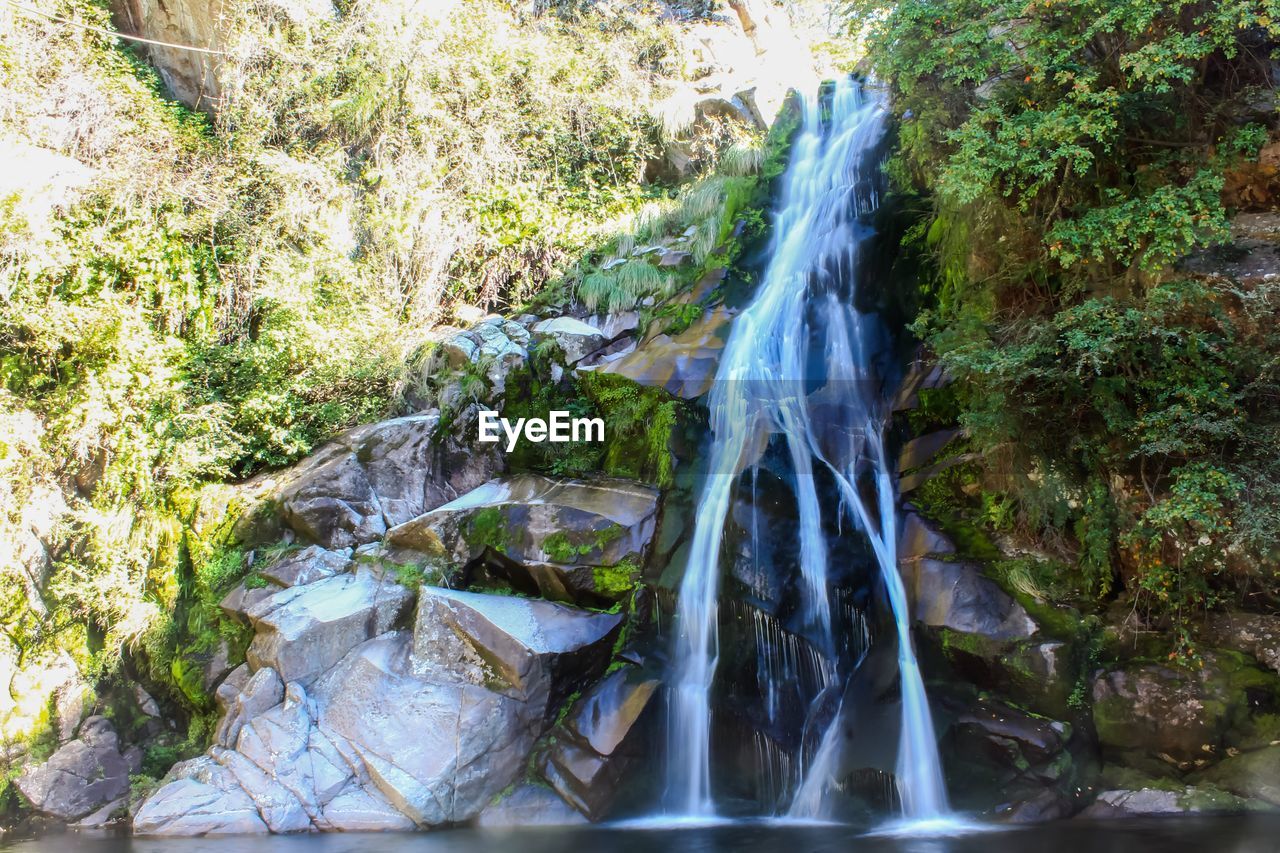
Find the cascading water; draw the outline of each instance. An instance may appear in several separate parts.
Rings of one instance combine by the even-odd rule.
[[[877,207],[875,148],[883,136],[885,109],[877,97],[866,95],[854,80],[839,80],[827,104],[816,95],[805,102],[803,126],[795,141],[777,213],[770,262],[755,300],[734,322],[709,399],[713,436],[708,477],[698,502],[695,531],[677,605],[676,675],[671,696],[668,753],[668,809],[684,817],[705,818],[715,815],[711,789],[711,693],[719,656],[719,582],[721,547],[736,482],[772,435],[784,442],[793,480],[798,515],[800,618],[819,652],[819,695],[839,689],[837,655],[829,596],[829,556],[815,472],[829,472],[840,495],[840,512],[868,537],[893,611],[901,677],[902,729],[896,778],[904,815],[914,821],[945,816],[947,804],[928,705],[911,641],[906,594],[896,566],[895,484],[881,435],[889,412],[874,356],[881,332],[877,319],[853,310],[850,289],[860,251],[872,232],[864,220]],[[798,818],[822,818],[839,750],[837,709],[795,791],[789,815]],[[874,482],[874,505],[862,497],[858,477],[869,474]],[[757,629],[757,643],[764,643],[768,632]]]

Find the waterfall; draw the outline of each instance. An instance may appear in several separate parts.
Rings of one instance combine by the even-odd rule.
[[[675,663],[668,734],[668,810],[689,818],[714,816],[710,769],[711,693],[719,656],[719,577],[724,529],[738,480],[772,436],[782,440],[792,470],[798,515],[800,614],[807,632],[822,652],[818,703],[828,691],[840,690],[829,591],[829,556],[815,471],[829,472],[840,495],[840,513],[869,539],[893,611],[902,688],[902,730],[896,779],[905,816],[923,820],[946,814],[947,805],[928,705],[911,642],[907,597],[897,569],[894,477],[881,437],[888,414],[883,380],[874,361],[883,337],[878,319],[852,308],[858,254],[872,233],[865,219],[878,205],[875,150],[882,137],[886,111],[878,96],[868,94],[852,79],[839,80],[826,103],[816,94],[807,99],[777,208],[769,263],[756,297],[733,323],[708,401],[713,438],[707,479],[698,500],[695,530],[677,604]],[[795,791],[790,812],[793,817],[820,818],[839,753],[840,709],[836,709]],[[868,474],[874,482],[875,503],[870,506],[857,485]]]

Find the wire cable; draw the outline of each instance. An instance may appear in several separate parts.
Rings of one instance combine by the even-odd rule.
[[[4,4],[29,15],[35,16],[114,38],[167,48],[197,52],[206,54],[228,56],[225,51],[166,42],[120,33],[103,28],[55,16],[20,4],[11,0],[0,0]]]

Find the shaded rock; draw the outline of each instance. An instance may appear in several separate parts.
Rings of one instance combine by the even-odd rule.
[[[917,512],[909,511],[904,513],[898,536],[897,556],[901,562],[930,556],[956,553],[955,545],[944,535],[927,522]]]
[[[535,342],[550,341],[560,350],[566,365],[575,364],[604,345],[607,339],[594,327],[572,317],[560,317],[539,322],[532,329]]]
[[[1174,790],[1159,788],[1117,789],[1103,791],[1098,794],[1096,800],[1080,813],[1079,817],[1086,819],[1101,819],[1135,817],[1173,816],[1197,813],[1234,813],[1246,811],[1249,805],[1239,798],[1209,786],[1185,786]]]
[[[529,826],[557,826],[586,824],[587,820],[552,790],[544,786],[525,783],[518,786],[509,794],[486,808],[477,819],[477,826],[491,828]]]
[[[641,564],[655,529],[658,492],[626,480],[556,481],[535,475],[521,475],[494,481],[390,531],[386,540],[392,546],[445,556],[463,565],[492,549],[519,563],[614,566],[625,561]]]
[[[1060,791],[1050,788],[1045,788],[1032,796],[1015,802],[997,811],[998,816],[1009,823],[1018,824],[1043,823],[1068,817],[1074,810],[1073,800]]]
[[[177,836],[266,834],[269,830],[252,799],[242,788],[232,773],[209,756],[202,756],[175,766],[166,777],[169,781],[148,798],[134,815],[133,830],[136,835]]]
[[[260,569],[258,573],[263,577],[283,587],[301,586],[313,583],[343,572],[350,568],[351,562],[349,553],[332,551],[313,545],[294,552],[289,552],[270,565]]]
[[[930,461],[944,448],[960,434],[959,430],[950,429],[936,431],[913,439],[907,442],[900,453],[898,463],[899,473],[921,467]]]
[[[318,708],[318,726],[365,768],[372,784],[396,809],[423,826],[471,819],[520,774],[545,710],[455,678],[450,684],[425,680],[416,674],[409,658],[414,640],[405,632],[387,634],[363,644],[316,684],[312,694]]]
[[[1209,640],[1215,645],[1249,654],[1275,672],[1280,673],[1280,616],[1265,614],[1233,613],[1215,613],[1208,618],[1204,631]]]
[[[1178,794],[1172,791],[1153,789],[1142,789],[1138,790],[1114,790],[1101,792],[1095,802],[1082,813],[1081,817],[1105,817],[1143,815],[1180,814],[1185,810],[1178,805]]]
[[[79,736],[58,749],[42,764],[25,770],[14,783],[37,812],[65,821],[72,821],[84,817],[125,796],[129,790],[129,774],[140,770],[140,754],[128,756],[121,753],[116,732],[106,717],[87,718],[80,727]]]
[[[638,312],[633,310],[613,312],[603,316],[587,317],[585,322],[593,327],[607,340],[612,341],[627,333],[635,332],[639,328],[640,317]]]
[[[610,674],[584,694],[571,710],[564,722],[569,733],[578,738],[600,755],[609,756],[615,752],[631,732],[642,714],[649,705],[659,685],[658,680],[635,675],[630,669],[620,669]]]
[[[248,665],[242,665],[232,672],[216,692],[216,699],[224,712],[215,734],[215,743],[228,747],[234,745],[244,724],[255,717],[280,703],[284,694],[284,685],[276,671],[269,667],[262,667],[250,675]]]
[[[382,578],[366,567],[361,567],[353,574],[341,574],[309,585],[283,590],[258,603],[248,612],[257,632],[245,656],[252,668],[272,667],[283,680],[307,683],[339,661],[347,652],[364,641],[389,630],[412,600],[412,592],[395,582]]]
[[[420,591],[413,645],[414,673],[438,681],[482,685],[535,706],[541,711],[606,664],[614,635],[622,622],[622,615],[584,611],[551,602],[425,587]]]
[[[686,399],[696,399],[709,391],[716,374],[722,351],[727,341],[731,316],[727,308],[722,307],[707,312],[682,333],[673,337],[662,334],[644,342],[632,353],[598,368],[603,372],[623,376],[643,385],[662,388],[672,395]]]
[[[635,756],[624,745],[655,694],[659,682],[627,668],[612,673],[585,693],[570,709],[545,754],[540,768],[543,775],[564,800],[592,819],[603,818],[616,796],[619,784]]]
[[[928,626],[1001,640],[1028,638],[1037,632],[1037,627],[1024,608],[972,565],[927,559],[906,563],[904,580],[914,605],[913,611],[916,619]]]
[[[387,531],[381,506],[365,471],[354,454],[350,452],[308,467],[281,494],[282,513],[286,524],[306,539],[332,549],[346,548],[376,539]]]
[[[1111,753],[1137,752],[1187,770],[1205,766],[1220,757],[1225,748],[1243,744],[1251,729],[1250,716],[1257,710],[1274,711],[1280,701],[1280,680],[1226,652],[1205,653],[1205,666],[1192,671],[1153,664],[1135,664],[1098,675],[1092,686],[1094,724],[1102,747]]]
[[[1226,758],[1214,767],[1197,777],[1197,781],[1209,782],[1236,795],[1262,801],[1273,806],[1280,806],[1280,743]]]

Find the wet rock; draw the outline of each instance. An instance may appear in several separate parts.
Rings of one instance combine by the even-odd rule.
[[[78,737],[58,749],[42,764],[26,770],[15,781],[17,788],[39,813],[65,821],[83,818],[126,795],[129,790],[129,775],[140,770],[140,753],[122,754],[116,732],[106,717],[88,717],[81,726]]]
[[[373,786],[400,812],[423,826],[471,819],[519,775],[541,725],[544,709],[459,679],[446,683],[420,677],[411,662],[413,639],[405,632],[388,634],[365,643],[316,684],[314,691],[320,729],[349,747],[352,756],[367,773]]]
[[[996,811],[997,815],[1006,822],[1016,824],[1043,823],[1068,817],[1074,810],[1073,800],[1060,791],[1050,788],[1044,788],[1028,798],[1015,801],[1007,806]]]
[[[544,777],[563,799],[594,820],[604,817],[616,797],[619,784],[636,756],[625,745],[655,694],[659,682],[627,668],[614,672],[586,692],[571,708],[555,735],[540,767]]]
[[[613,672],[586,692],[571,710],[564,723],[568,731],[602,756],[610,756],[622,745],[652,700],[659,685],[656,679],[639,676],[628,668]]]
[[[907,511],[903,516],[898,538],[897,554],[899,561],[908,561],[931,556],[955,553],[955,546],[950,540],[914,511]]]
[[[641,565],[654,532],[658,492],[626,480],[556,481],[534,475],[521,475],[492,482],[390,531],[386,541],[393,546],[446,557],[462,565],[493,549],[515,562],[572,565],[615,566],[627,560]]]
[[[613,638],[622,621],[621,615],[585,611],[550,602],[425,587],[420,591],[413,643],[413,670],[420,676],[444,682],[483,685],[544,710],[606,665]]]
[[[695,399],[707,393],[715,377],[721,355],[728,338],[731,315],[728,309],[722,307],[707,312],[683,332],[674,337],[662,334],[644,342],[632,353],[598,368],[603,372],[623,376],[643,385],[662,388],[672,395],[686,399]]]
[[[566,365],[573,365],[605,345],[606,339],[596,328],[572,317],[559,317],[538,322],[532,329],[535,342],[550,341],[558,348]]]
[[[995,640],[1027,639],[1036,633],[1037,627],[1024,608],[972,565],[927,559],[906,564],[904,579],[914,605],[913,611],[916,619],[930,627],[977,635]]]
[[[266,834],[269,830],[252,799],[242,788],[232,773],[209,756],[201,756],[175,766],[166,777],[167,782],[147,799],[134,815],[133,830],[136,835],[186,836]]]
[[[389,630],[412,600],[412,592],[363,566],[353,574],[338,575],[312,584],[280,591],[255,605],[248,614],[257,632],[245,656],[252,668],[272,667],[285,682],[296,681],[306,684],[338,662],[347,652],[364,641]]]
[[[1212,787],[1185,786],[1174,789],[1157,788],[1121,789],[1106,790],[1099,793],[1095,801],[1080,813],[1079,817],[1085,819],[1100,819],[1138,817],[1173,816],[1197,813],[1235,813],[1247,810],[1247,803],[1239,798]]]
[[[898,463],[899,473],[921,467],[931,460],[960,434],[960,430],[940,430],[913,439],[907,442],[900,453]]]
[[[587,820],[552,790],[544,786],[525,783],[518,786],[509,794],[486,808],[477,819],[477,826],[489,828],[503,828],[525,826],[561,826],[586,824]]]
[[[271,564],[259,570],[261,576],[283,587],[304,586],[344,572],[351,567],[349,552],[330,551],[319,546],[309,546],[298,551],[287,553]]]

